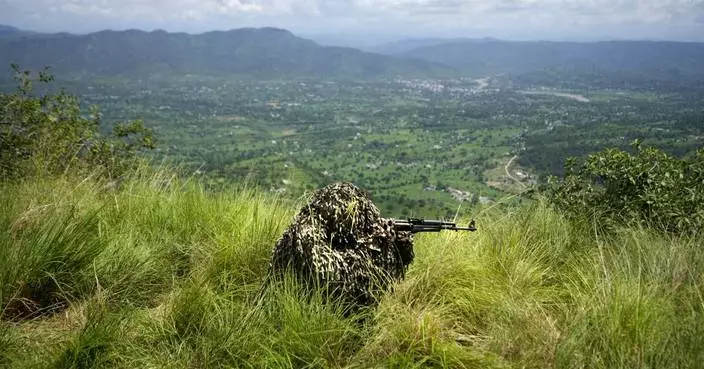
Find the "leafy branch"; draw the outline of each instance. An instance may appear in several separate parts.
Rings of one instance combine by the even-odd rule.
[[[20,178],[41,175],[66,173],[72,171],[85,171],[96,172],[107,177],[115,177],[121,175],[135,166],[138,160],[138,153],[155,147],[152,131],[146,127],[142,121],[138,120],[115,124],[112,128],[112,134],[105,136],[100,134],[99,129],[103,124],[97,107],[92,107],[88,118],[82,115],[78,98],[67,93],[63,90],[57,93],[48,93],[41,96],[35,91],[35,84],[52,84],[55,79],[48,69],[35,73],[13,64],[12,69],[18,88],[12,93],[0,93],[0,174],[4,178]]]

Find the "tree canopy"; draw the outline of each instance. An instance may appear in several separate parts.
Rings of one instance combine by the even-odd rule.
[[[37,92],[36,84],[47,85],[53,82],[54,78],[47,69],[37,73],[22,69],[14,63],[12,67],[17,87],[13,93],[0,93],[0,177],[7,179],[66,173],[70,171],[87,171],[109,177],[119,176],[129,168],[135,165],[136,153],[141,150],[154,148],[154,141],[152,133],[140,119],[111,125],[112,134],[104,135],[100,134],[101,115],[96,106],[92,107],[88,115],[82,114],[78,98],[67,93],[63,89],[55,93],[49,92],[42,94]]]

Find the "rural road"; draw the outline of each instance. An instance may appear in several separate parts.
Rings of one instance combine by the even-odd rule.
[[[520,181],[510,174],[509,168],[515,159],[516,160],[518,157],[518,155],[514,155],[506,164],[504,168],[507,177],[509,178],[523,187],[526,187],[525,184]]]
[[[582,95],[577,94],[567,93],[548,91],[518,91],[518,93],[529,95],[549,95],[566,98],[585,103],[589,103],[590,101],[589,99]]]

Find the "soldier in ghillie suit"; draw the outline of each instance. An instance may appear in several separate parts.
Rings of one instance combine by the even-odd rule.
[[[335,298],[357,307],[374,305],[382,293],[394,282],[403,278],[407,268],[414,258],[411,232],[399,231],[395,229],[393,220],[382,218],[379,211],[363,190],[349,183],[334,183],[316,191],[311,201],[302,208],[292,223],[275,245],[269,270],[270,277],[280,276],[288,269],[304,282],[322,287]]]

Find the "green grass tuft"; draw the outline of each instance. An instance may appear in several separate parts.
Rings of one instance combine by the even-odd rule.
[[[63,307],[70,296],[83,296],[90,291],[90,282],[86,280],[84,272],[89,269],[91,262],[103,251],[104,246],[97,236],[98,222],[95,211],[81,212],[73,205],[47,205],[29,209],[12,222],[9,230],[4,239],[0,260],[4,266],[0,273],[0,302],[4,308],[4,316],[29,316],[42,313]]]
[[[123,316],[119,311],[110,312],[103,301],[98,299],[89,302],[83,309],[85,316],[85,321],[82,326],[59,353],[58,357],[52,366],[58,369],[75,369],[102,368],[110,365],[113,360],[111,356],[119,338],[120,327]]]

